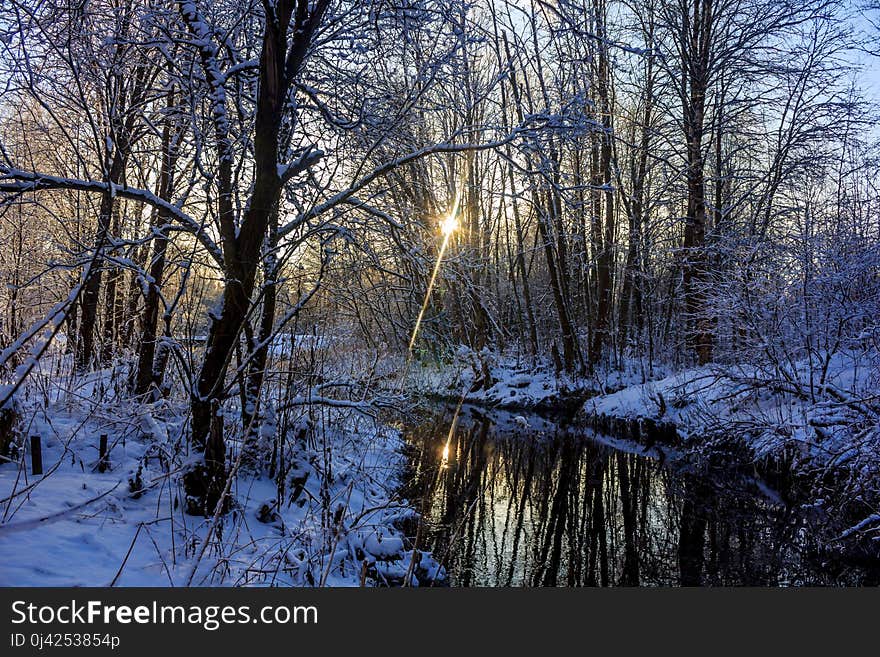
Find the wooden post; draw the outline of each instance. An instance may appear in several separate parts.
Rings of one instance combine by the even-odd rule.
[[[99,455],[98,472],[104,472],[109,468],[108,437],[106,434],[101,434],[99,438]]]
[[[31,449],[32,471],[32,475],[42,475],[43,472],[41,446],[41,440],[40,436],[36,435],[31,437]]]

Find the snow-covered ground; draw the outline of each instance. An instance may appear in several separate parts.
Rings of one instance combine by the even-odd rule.
[[[25,417],[24,435],[41,435],[44,475],[31,476],[29,452],[0,466],[0,585],[78,586],[283,585],[346,585],[400,583],[408,576],[412,584],[445,574],[427,554],[412,555],[395,526],[414,512],[396,493],[402,458],[400,433],[358,414],[326,409],[316,423],[294,427],[287,445],[283,492],[268,475],[239,472],[233,485],[234,510],[213,526],[212,519],[185,515],[180,480],[181,470],[192,457],[183,438],[185,410],[162,403],[146,406],[120,402],[114,407],[99,401],[99,393],[91,383],[75,393],[62,395],[50,404],[48,413],[38,410]],[[111,469],[98,472],[98,440],[101,433],[109,435]]]

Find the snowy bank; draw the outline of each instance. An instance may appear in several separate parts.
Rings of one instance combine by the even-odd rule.
[[[633,386],[586,401],[578,418],[600,431],[631,435],[645,442],[680,443],[691,450],[704,450],[720,444],[743,446],[755,460],[768,458],[784,463],[792,472],[807,480],[818,496],[844,492],[858,503],[860,513],[875,516],[880,478],[880,406],[877,392],[880,388],[880,360],[875,353],[840,352],[823,360],[818,374],[814,363],[796,361],[786,371],[772,371],[751,366],[708,366],[686,370],[660,380]]]
[[[405,374],[405,390],[414,396],[456,403],[463,403],[490,408],[564,415],[573,415],[587,400],[610,390],[617,390],[640,378],[640,373],[625,371],[587,377],[582,377],[556,372],[552,365],[541,361],[534,365],[492,353],[487,350],[477,353],[462,347],[451,362],[445,365],[410,363]]]
[[[342,586],[425,582],[446,574],[428,554],[412,553],[397,527],[415,513],[396,493],[402,460],[400,433],[358,415],[323,408],[317,419],[292,428],[277,467],[281,477],[239,472],[232,488],[234,509],[212,527],[212,519],[185,514],[179,473],[189,460],[182,409],[163,405],[117,407],[112,413],[86,396],[53,404],[49,413],[35,412],[28,418],[26,435],[41,435],[44,475],[33,476],[30,470],[30,455],[19,449],[12,461],[0,464],[0,586],[120,586],[243,585]],[[97,451],[99,434],[109,434],[110,468],[100,472]]]

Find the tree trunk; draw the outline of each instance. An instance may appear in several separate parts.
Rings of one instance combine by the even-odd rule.
[[[134,379],[134,394],[143,395],[150,391],[151,386],[155,388],[154,395],[158,392],[158,387],[162,384],[157,380],[155,363],[159,310],[166,260],[168,238],[164,229],[170,221],[164,213],[157,210],[155,224],[156,236],[153,243],[153,252],[150,259],[148,288],[145,298],[142,328],[139,346],[137,369]],[[161,165],[158,189],[158,197],[166,201],[170,201],[177,158],[177,152],[170,117],[163,126]],[[167,104],[169,112],[173,106],[173,94],[169,93]]]
[[[618,325],[620,333],[620,354],[624,356],[628,334],[632,330],[636,333],[640,332],[642,324],[642,289],[637,279],[642,269],[642,229],[646,220],[648,159],[649,149],[651,145],[651,127],[653,116],[654,88],[654,57],[649,55],[646,60],[644,98],[644,109],[640,129],[640,140],[637,158],[633,157],[631,171],[632,198],[627,207],[629,239],[619,311]],[[653,13],[648,15],[645,39],[646,43],[652,43],[654,31]]]
[[[706,214],[703,145],[706,97],[708,84],[713,25],[713,0],[694,0],[692,23],[685,20],[687,28],[682,36],[683,67],[686,71],[682,92],[684,127],[687,152],[687,210],[683,244],[685,258],[683,276],[686,312],[688,320],[688,342],[696,354],[700,365],[712,361],[713,338],[706,300],[707,270],[706,235]]]
[[[567,372],[572,372],[582,363],[577,337],[569,315],[568,302],[556,252],[558,244],[553,234],[552,217],[547,216],[548,212],[552,214],[559,208],[552,199],[552,192],[547,192],[545,200],[536,188],[532,193],[534,205],[538,220],[539,233],[548,267],[549,276],[562,337],[564,368]],[[519,121],[523,122],[524,116],[521,92],[519,88],[515,71],[511,70],[509,83],[512,92]],[[513,61],[506,36],[504,38],[505,51],[509,61]],[[531,157],[526,156],[528,169],[533,170]]]
[[[257,454],[259,429],[260,392],[265,378],[265,370],[268,359],[269,343],[273,332],[277,301],[277,289],[278,264],[273,254],[277,243],[277,231],[278,215],[277,211],[272,213],[267,244],[267,255],[264,259],[263,301],[260,325],[256,337],[256,344],[251,345],[251,360],[249,364],[245,394],[245,403],[242,409],[242,419],[246,434],[244,446],[245,452],[244,459],[251,465],[256,465],[258,458]]]
[[[121,293],[119,289],[123,281],[123,274],[120,267],[113,265],[109,268],[106,283],[104,297],[104,305],[103,340],[101,345],[100,362],[103,366],[110,363],[113,357],[120,323]],[[125,202],[121,201],[114,204],[110,234],[111,239],[119,238],[121,232],[121,215]],[[116,251],[111,249],[111,256],[116,255]]]
[[[279,139],[280,129],[290,86],[298,74],[313,36],[330,1],[321,0],[310,10],[307,1],[297,0],[295,22],[291,25],[295,4],[290,1],[278,2],[273,18],[265,20],[259,67],[259,81],[253,143],[254,179],[252,192],[240,223],[236,227],[232,183],[233,151],[226,123],[226,106],[214,107],[215,128],[220,156],[218,167],[218,205],[224,255],[225,278],[221,306],[213,314],[203,361],[191,399],[191,439],[195,447],[205,451],[205,466],[202,472],[195,471],[189,481],[193,493],[211,498],[216,482],[226,477],[223,443],[222,425],[217,436],[212,433],[212,419],[225,398],[225,379],[228,366],[250,307],[255,281],[270,218],[276,210],[283,184],[278,165]],[[214,77],[215,54],[202,51],[209,73]],[[185,15],[193,31],[203,29],[197,16]],[[287,34],[290,27],[293,38],[288,49]]]
[[[599,43],[597,57],[597,90],[602,132],[599,136],[599,158],[596,183],[596,200],[594,204],[595,220],[599,222],[604,200],[604,223],[597,246],[597,299],[595,324],[589,351],[589,365],[591,369],[599,362],[605,345],[609,342],[609,321],[611,310],[613,282],[612,278],[615,258],[614,243],[615,234],[614,191],[612,184],[612,134],[613,130],[610,79],[607,56],[607,45],[604,40],[605,28],[605,3],[599,0],[595,7],[596,29]]]
[[[102,195],[95,239],[95,266],[90,270],[88,279],[84,285],[81,296],[81,308],[79,330],[75,360],[76,371],[83,372],[89,367],[94,355],[94,339],[102,277],[101,267],[102,255],[107,239],[116,196],[112,190]],[[107,182],[114,186],[119,183],[125,166],[125,159],[118,146],[113,154]]]

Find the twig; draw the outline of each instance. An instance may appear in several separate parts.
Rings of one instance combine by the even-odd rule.
[[[83,508],[101,499],[111,493],[120,485],[120,481],[110,489],[99,495],[87,501],[69,508],[49,515],[34,519],[11,523],[0,524],[0,533],[8,533],[30,529],[57,521],[67,515]]]

